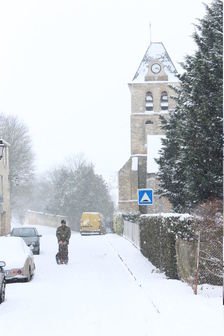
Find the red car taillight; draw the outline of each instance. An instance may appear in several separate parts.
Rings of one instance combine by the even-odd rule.
[[[21,275],[22,274],[22,270],[20,269],[18,269],[17,272],[17,274]]]

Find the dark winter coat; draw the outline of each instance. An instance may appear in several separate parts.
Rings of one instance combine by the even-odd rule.
[[[71,229],[67,226],[61,226],[57,228],[56,233],[56,237],[57,235],[58,243],[60,241],[69,243],[69,241],[71,234]]]

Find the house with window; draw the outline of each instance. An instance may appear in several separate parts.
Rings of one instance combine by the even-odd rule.
[[[177,76],[177,71],[162,42],[151,42],[132,80],[128,85],[131,93],[131,155],[129,159],[120,170],[118,174],[119,188],[119,210],[123,212],[133,212],[150,213],[167,212],[171,211],[171,205],[167,199],[158,195],[158,166],[154,159],[159,157],[159,151],[162,145],[162,139],[165,135],[162,129],[160,115],[168,119],[169,113],[175,106],[175,100],[171,97],[176,95],[174,88],[179,85],[179,80]],[[137,198],[138,190],[145,188],[154,190],[154,200],[153,205],[147,206],[139,206]]]
[[[2,139],[0,139],[0,236],[5,235],[9,233],[11,228],[10,219],[10,200],[9,179],[9,144],[5,141]]]

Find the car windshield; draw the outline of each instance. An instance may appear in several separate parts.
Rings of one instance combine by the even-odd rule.
[[[30,228],[16,228],[12,230],[12,236],[25,237],[32,237],[36,236],[36,231],[34,229]]]

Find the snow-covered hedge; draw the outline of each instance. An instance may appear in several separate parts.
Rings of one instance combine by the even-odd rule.
[[[140,218],[140,232],[141,250],[142,254],[146,257],[158,268],[163,272],[165,272],[166,276],[173,279],[178,279],[177,263],[176,252],[175,244],[177,239],[180,238],[187,240],[193,240],[192,227],[193,219],[190,215],[172,214],[164,214],[163,216],[159,215],[142,215]]]
[[[123,230],[124,224],[123,218],[121,213],[115,213],[113,219],[113,231],[118,234],[121,235],[123,234]]]
[[[207,202],[201,211],[192,216],[188,214],[177,214],[173,213],[167,214],[148,214],[146,215],[117,213],[114,219],[114,231],[123,236],[124,228],[124,220],[131,224],[134,223],[139,226],[140,244],[139,244],[142,254],[149,259],[149,261],[169,278],[176,279],[180,279],[191,285],[195,284],[195,279],[197,268],[197,263],[199,266],[199,284],[205,283],[219,285],[222,283],[223,276],[222,269],[222,241],[223,237],[222,230],[222,212],[218,211],[221,206],[220,204],[218,209],[214,202],[210,206]],[[199,260],[198,264],[198,247],[200,247]],[[127,237],[134,242],[132,235]],[[199,239],[199,231],[200,233],[200,242]]]
[[[115,213],[113,220],[113,228],[114,232],[120,235],[124,234],[123,233],[124,227],[124,220],[134,223],[139,223],[140,214],[134,213],[123,213],[117,212],[119,213]]]

